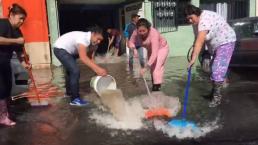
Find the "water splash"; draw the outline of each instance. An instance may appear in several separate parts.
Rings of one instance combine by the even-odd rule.
[[[174,97],[169,97],[163,94],[154,94],[150,97],[145,95],[141,96],[137,96],[133,98],[126,100],[123,95],[121,90],[107,90],[104,92],[102,92],[100,97],[102,104],[108,108],[109,113],[105,112],[108,111],[102,108],[104,107],[99,106],[99,110],[94,110],[91,115],[90,118],[96,120],[97,123],[105,126],[109,128],[117,129],[132,130],[140,129],[144,127],[145,127],[143,120],[145,117],[145,113],[148,109],[156,107],[167,107],[172,113],[174,117],[177,113],[179,109],[178,108],[180,107],[179,100]]]
[[[198,138],[204,136],[208,133],[214,130],[219,128],[220,127],[218,124],[218,119],[216,119],[216,120],[212,122],[208,122],[202,125],[197,128],[187,127],[182,128],[178,127],[172,127],[167,124],[168,123],[160,120],[156,120],[154,121],[154,125],[155,129],[161,131],[165,134],[166,134],[170,137],[175,137],[179,139],[194,138]]]
[[[176,116],[180,108],[180,104],[178,98],[176,97],[167,96],[161,92],[156,93],[152,93],[152,97],[146,96],[148,95],[137,96],[133,98],[126,100],[122,94],[121,90],[109,90],[104,92],[100,97],[102,104],[106,107],[101,106],[97,109],[92,110],[90,117],[93,120],[98,124],[106,127],[112,129],[119,129],[128,131],[129,130],[138,130],[149,127],[148,123],[152,122],[154,127],[157,131],[161,131],[170,137],[175,137],[179,139],[190,138],[197,138],[205,135],[210,132],[219,127],[217,124],[218,120],[203,125],[196,130],[188,127],[182,129],[169,126],[167,121],[159,118],[155,118],[149,121],[143,121],[145,112],[150,108],[161,107],[167,107],[172,113],[173,111],[173,116]]]
[[[139,99],[131,99],[130,101],[126,101],[123,96],[121,90],[109,90],[102,92],[100,97],[103,104],[103,105],[107,107],[111,113],[111,114],[100,112],[96,110],[94,111],[90,117],[92,119],[96,120],[97,123],[105,126],[109,128],[117,129],[121,129],[128,130],[128,129],[132,130],[139,129],[143,127],[142,119],[144,116],[144,112],[143,108]]]

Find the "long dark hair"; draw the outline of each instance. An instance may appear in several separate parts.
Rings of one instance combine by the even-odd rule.
[[[140,18],[137,23],[137,25],[136,23],[137,29],[141,26],[143,26],[147,28],[148,29],[150,29],[151,25],[151,24],[148,20],[144,18]]]
[[[193,14],[197,16],[200,16],[202,12],[203,11],[199,8],[191,4],[189,4],[185,7],[184,11],[186,16],[193,15]]]
[[[22,14],[26,17],[27,17],[27,13],[24,8],[17,4],[18,3],[14,3],[7,9],[9,9],[9,13],[8,16],[12,15],[11,14],[15,15],[18,14]]]

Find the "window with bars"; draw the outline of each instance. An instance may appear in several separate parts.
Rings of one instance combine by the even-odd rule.
[[[158,29],[161,33],[174,31],[177,30],[176,23],[176,10],[177,4],[176,0],[153,0],[152,3],[152,9],[153,23],[154,27]]]

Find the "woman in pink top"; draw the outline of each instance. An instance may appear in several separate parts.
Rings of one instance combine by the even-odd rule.
[[[164,68],[165,62],[169,52],[169,47],[166,40],[165,40],[157,30],[152,27],[149,21],[143,18],[140,18],[136,25],[137,29],[135,30],[134,31],[130,39],[129,44],[129,48],[132,49],[136,49],[135,43],[140,44],[141,46],[146,48],[148,53],[148,62],[147,62],[145,67],[140,69],[140,74],[143,76],[146,71],[150,68],[151,73],[152,77],[153,83],[152,91],[159,91],[162,83],[163,83]]]

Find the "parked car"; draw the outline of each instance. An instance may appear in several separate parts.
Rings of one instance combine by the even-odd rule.
[[[236,20],[229,21],[229,23],[235,31],[236,32],[237,40],[235,49],[230,65],[232,67],[258,67],[258,17],[249,17],[251,18],[234,19]]]
[[[230,67],[258,67],[258,17],[249,17],[247,18],[236,19],[232,20],[228,21],[228,22],[234,30],[235,30],[237,39],[235,49],[230,63]],[[200,54],[199,58],[202,68],[205,72],[208,72],[210,68],[210,64],[209,64],[212,58],[207,50],[203,50]]]
[[[12,89],[11,94],[12,96],[17,95],[24,92],[28,90],[28,82],[29,76],[27,71],[20,63],[15,53],[14,52],[12,59],[11,58],[12,75],[13,76],[12,79]]]

